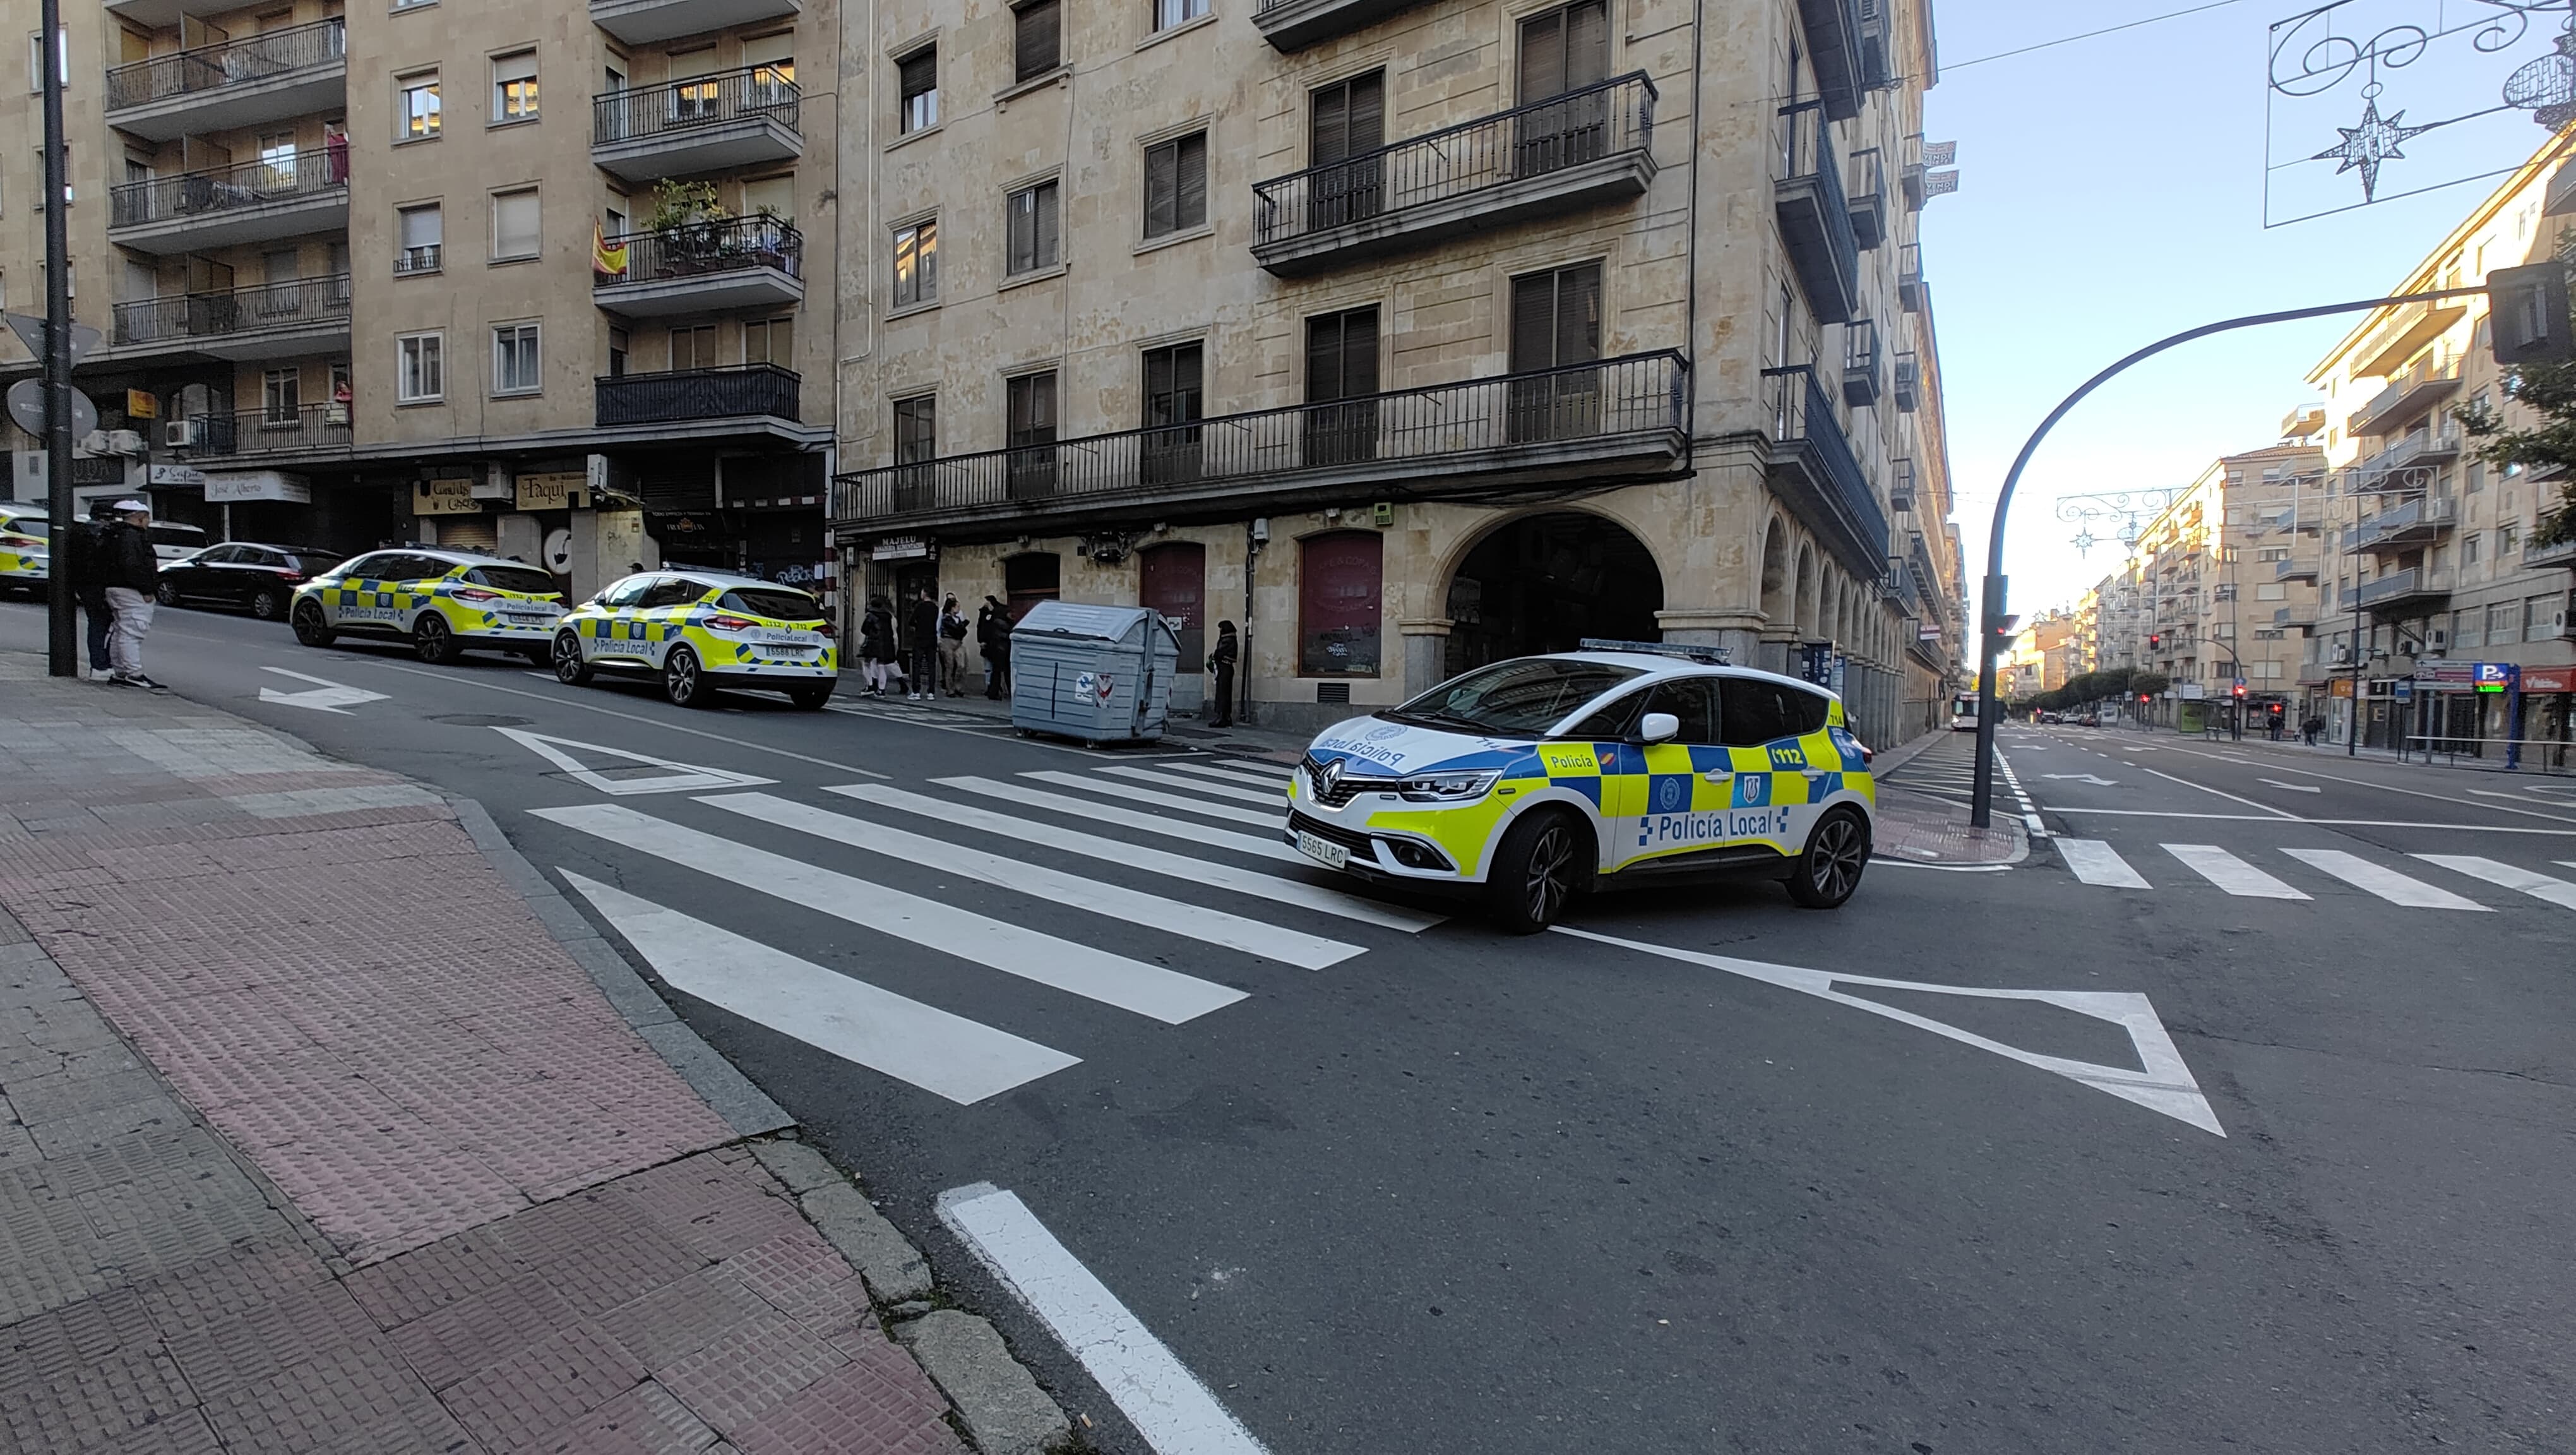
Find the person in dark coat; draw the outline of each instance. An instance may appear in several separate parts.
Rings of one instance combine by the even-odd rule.
[[[940,613],[931,588],[925,585],[917,588],[913,598],[906,606],[904,644],[907,675],[907,700],[935,699],[937,682],[937,637]]]
[[[105,683],[111,676],[110,633],[115,613],[108,601],[100,554],[100,538],[113,516],[111,502],[103,497],[93,501],[90,520],[75,522],[63,549],[54,556],[66,574],[77,605],[83,614],[89,663],[88,680]]]
[[[986,662],[987,680],[986,698],[1000,701],[1008,691],[1008,663],[1012,622],[1008,608],[998,599],[988,594],[977,616],[976,637]]]
[[[1240,650],[1236,626],[1229,619],[1219,622],[1217,641],[1207,660],[1206,667],[1213,677],[1209,724],[1212,728],[1232,726],[1234,681]]]
[[[887,665],[894,660],[896,650],[894,614],[886,597],[870,596],[862,622],[860,645],[864,676],[867,684],[864,696],[883,697],[888,676]]]
[[[142,645],[153,621],[159,577],[159,560],[149,535],[150,507],[138,500],[123,500],[114,504],[115,518],[98,539],[93,574],[97,576],[116,618],[110,636],[111,684],[166,690],[142,671]]]

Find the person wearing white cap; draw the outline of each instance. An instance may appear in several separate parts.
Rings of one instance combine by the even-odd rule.
[[[96,567],[115,617],[110,642],[113,684],[165,690],[142,672],[142,644],[154,614],[159,562],[148,532],[150,509],[140,500],[128,499],[114,503],[115,521],[103,532],[97,551]]]

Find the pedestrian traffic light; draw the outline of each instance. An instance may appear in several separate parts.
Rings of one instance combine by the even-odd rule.
[[[2285,715],[2285,704],[2276,701],[2267,705],[2267,715],[2274,719],[2282,719]]]
[[[2247,695],[2247,686],[2241,682],[2236,682],[2231,689],[2232,695],[2241,699]]]

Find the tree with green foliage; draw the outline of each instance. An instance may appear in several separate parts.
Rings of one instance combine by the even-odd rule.
[[[2535,546],[2576,540],[2576,360],[2524,365],[2508,372],[2503,383],[2504,398],[2536,415],[2538,422],[2527,429],[2506,429],[2501,410],[2481,400],[2456,412],[2467,434],[2484,442],[2477,453],[2480,460],[2492,466],[2554,471],[2561,484],[2555,504],[2542,504],[2528,541]],[[2576,264],[2576,232],[2563,237],[2556,252],[2560,262]]]

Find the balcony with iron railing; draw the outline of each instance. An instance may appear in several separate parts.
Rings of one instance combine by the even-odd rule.
[[[2390,378],[2388,384],[2350,423],[2349,434],[2386,436],[2402,431],[2443,399],[2457,392],[2461,383],[2460,360],[2453,358],[2430,360]]]
[[[1362,29],[1422,4],[1425,0],[1261,0],[1253,15],[1253,24],[1274,48],[1286,54],[1334,37]]]
[[[799,419],[801,377],[795,372],[773,364],[742,365],[601,376],[594,380],[595,424],[601,429],[707,421],[773,419],[793,423]]]
[[[2304,580],[2312,582],[2319,578],[2320,568],[2318,563],[2311,561],[2303,561],[2294,556],[2274,562],[2274,581],[2281,582]]]
[[[2357,523],[2345,536],[2342,555],[2356,555],[2422,548],[2453,527],[2456,516],[2456,503],[2447,497],[2418,498],[2383,510]]]
[[[593,163],[615,175],[637,182],[793,159],[801,154],[800,92],[789,70],[776,65],[758,65],[647,87],[616,91],[593,97]]]
[[[1775,213],[1792,266],[1815,318],[1822,323],[1841,323],[1852,317],[1859,307],[1859,247],[1842,173],[1821,103],[1811,101],[1787,106],[1779,112],[1773,159]]]
[[[2340,594],[2340,608],[2348,612],[2358,609],[2386,615],[2402,615],[2408,612],[2425,610],[2448,598],[2451,590],[2438,573],[2419,567],[2408,567],[2344,589]]]
[[[1895,404],[1901,412],[1912,413],[1919,411],[1922,392],[1922,373],[1919,358],[1915,352],[1908,350],[1895,355],[1892,392]]]
[[[2424,301],[2398,306],[2379,315],[2379,321],[2351,354],[2354,375],[2362,377],[2384,376],[2466,317],[2468,300],[2456,298]]]
[[[1532,217],[1563,213],[1630,199],[1642,194],[1657,169],[1651,150],[1656,89],[1642,73],[1634,73],[1255,185],[1253,257],[1273,275],[1300,276]]]
[[[1885,82],[1887,72],[1886,11],[1884,0],[1873,8],[1873,18],[1864,18],[1862,0],[1799,0],[1798,6],[1811,64],[1825,113],[1838,122],[1856,117],[1868,92]]]
[[[1897,606],[1907,618],[1919,620],[1927,616],[1922,588],[1909,557],[1897,556],[1888,560],[1882,582],[1882,598]]]
[[[1899,304],[1906,312],[1924,312],[1926,296],[1919,244],[1909,243],[1900,248],[1897,287]]]
[[[346,48],[343,20],[335,18],[309,24],[275,29],[144,59],[110,69],[105,76],[105,120],[114,128],[155,142],[226,131],[345,107]]]
[[[1836,414],[1833,400],[1810,365],[1764,369],[1766,422],[1769,431],[1768,472],[1775,489],[1851,571],[1864,579],[1879,574],[1888,555],[1889,531],[1885,511]]]
[[[2530,567],[2576,566],[2576,536],[2565,540],[2545,543],[2535,541],[2525,544],[2522,554],[2523,565]]]
[[[705,35],[730,28],[798,15],[799,0],[589,0],[588,11],[593,24],[610,36],[629,45],[649,45],[683,37]]]
[[[1863,252],[1875,250],[1885,242],[1887,230],[1888,192],[1881,151],[1874,147],[1855,150],[1848,163],[1846,202],[1852,221],[1856,245]]]
[[[2423,427],[2400,437],[2375,454],[2359,462],[2347,475],[2351,490],[2356,493],[2418,492],[2431,485],[2435,468],[2458,459],[2465,445],[2458,425],[2446,423],[2436,427]]]
[[[1915,462],[1910,458],[1897,458],[1890,462],[1889,491],[1889,510],[1899,513],[1910,513],[1916,510],[1917,472]]]
[[[286,357],[331,345],[346,348],[351,326],[350,277],[341,274],[217,291],[206,291],[117,303],[113,309],[112,345],[120,356],[154,353],[188,353],[241,362]]]
[[[443,246],[437,242],[397,248],[391,270],[395,278],[439,273],[443,265]]]
[[[1883,392],[1884,371],[1876,323],[1868,319],[1856,319],[1844,326],[1846,353],[1842,375],[1842,393],[1845,403],[1853,407],[1865,407],[1876,403]]]
[[[343,402],[188,416],[163,437],[166,448],[196,464],[239,459],[276,463],[288,459],[328,459],[347,456],[353,446],[349,406]]]
[[[772,218],[755,217],[699,221],[654,231],[627,234],[605,240],[604,257],[622,263],[615,273],[593,270],[594,300],[598,306],[631,317],[656,317],[754,308],[791,307],[803,302],[802,235],[795,228]]]
[[[349,156],[345,145],[318,151],[290,151],[256,161],[121,184],[110,189],[109,240],[120,246],[146,253],[175,254],[347,229]]]
[[[1653,478],[1672,474],[1685,460],[1688,365],[1679,353],[1660,352],[1061,440],[1050,440],[846,473],[835,479],[831,519],[847,535],[892,528],[1015,531],[1036,520],[1112,523],[1249,515],[1360,499],[1425,498],[1607,478]]]

